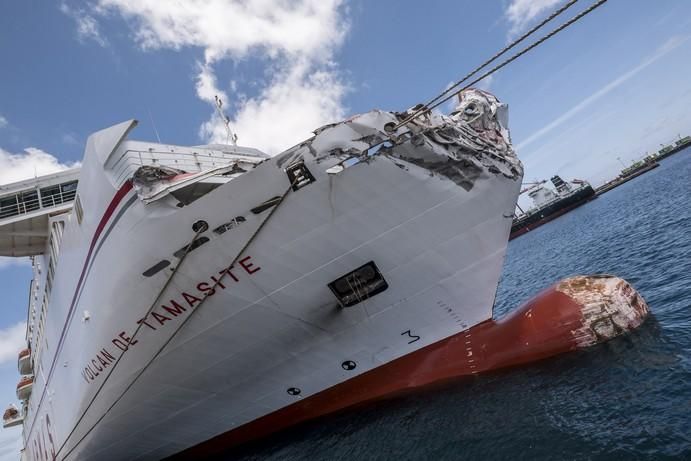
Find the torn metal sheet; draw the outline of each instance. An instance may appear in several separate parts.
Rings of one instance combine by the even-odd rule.
[[[508,108],[492,95],[481,90],[469,89],[460,94],[458,106],[449,116],[427,111],[399,128],[393,129],[420,107],[399,113],[374,110],[364,114],[354,116],[342,122],[323,126],[315,131],[314,137],[290,149],[276,158],[276,165],[281,168],[300,159],[313,157],[319,162],[325,162],[328,174],[339,174],[349,167],[382,154],[396,161],[399,166],[406,168],[406,163],[428,170],[431,175],[448,179],[467,190],[471,189],[477,180],[493,175],[503,175],[514,180],[522,177],[522,166],[511,145],[508,127]]]
[[[224,184],[233,178],[242,175],[261,162],[260,161],[250,162],[237,160],[231,163],[202,171],[197,173],[189,173],[182,170],[161,165],[157,166],[145,165],[138,168],[133,175],[132,180],[135,189],[144,203],[150,203],[186,188],[195,187],[197,189],[188,191],[188,197],[177,199],[182,203],[186,205],[209,192],[220,185]],[[201,183],[206,183],[205,187],[195,186]]]

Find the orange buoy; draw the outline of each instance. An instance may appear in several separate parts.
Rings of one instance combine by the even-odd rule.
[[[527,363],[600,343],[636,328],[642,324],[649,312],[646,302],[627,282],[620,278],[608,275],[569,277],[548,288],[507,316],[499,320],[490,320],[390,362],[200,444],[176,455],[172,459],[193,459],[212,455],[233,446],[262,437],[301,422],[363,402],[370,401],[442,381]]]

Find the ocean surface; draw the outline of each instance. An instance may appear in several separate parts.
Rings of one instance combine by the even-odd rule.
[[[576,274],[609,273],[628,279],[647,301],[653,313],[638,331],[587,350],[566,354],[521,368],[495,372],[329,416],[294,428],[242,449],[225,454],[218,459],[267,460],[471,460],[519,459],[540,460],[640,460],[691,459],[691,148],[663,160],[661,166],[613,190],[591,202],[511,242],[497,298],[495,317],[500,317],[558,279]]]

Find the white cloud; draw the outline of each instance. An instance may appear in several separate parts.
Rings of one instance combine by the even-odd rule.
[[[228,56],[240,58],[254,49],[262,49],[270,56],[274,57],[280,53],[297,56],[329,58],[331,49],[340,43],[346,30],[338,10],[340,0],[190,0],[183,2],[161,2],[157,0],[100,0],[99,7],[103,11],[115,10],[133,22],[135,38],[143,48],[167,48],[178,49],[189,46],[204,48],[206,62],[213,62]]]
[[[89,40],[92,40],[102,47],[108,46],[108,42],[102,35],[100,31],[99,25],[95,17],[86,10],[81,8],[73,8],[64,3],[60,3],[60,11],[74,20],[77,27],[77,36],[80,42],[85,42]]]
[[[302,66],[293,64],[277,70],[273,79],[256,97],[242,100],[240,108],[231,118],[231,125],[239,137],[239,144],[258,148],[270,154],[276,154],[309,137],[311,131],[326,123],[344,118],[344,112],[340,103],[346,90],[345,86],[330,70],[318,70],[310,71],[308,65]],[[228,134],[216,113],[200,127],[200,136],[212,142],[225,142]],[[197,88],[199,97],[206,100],[205,95],[209,93],[208,78],[200,78]],[[227,100],[228,96],[215,91],[223,99]]]
[[[16,324],[0,330],[0,365],[10,362],[16,361],[20,350],[26,347],[26,342],[25,338],[26,330],[26,323],[22,321]]]
[[[128,20],[133,29],[135,41],[144,49],[181,49],[187,47],[199,48],[204,52],[195,84],[198,97],[213,106],[215,94],[221,98],[226,109],[235,109],[230,115],[231,127],[239,136],[239,144],[256,147],[275,154],[309,136],[312,130],[326,123],[335,121],[343,116],[342,100],[347,88],[339,76],[333,60],[334,51],[342,42],[348,27],[341,5],[341,0],[195,0],[183,2],[160,2],[153,0],[101,0],[96,10],[101,14],[116,12]],[[260,57],[266,64],[267,81],[255,96],[229,95],[219,87],[214,65],[225,58],[239,64],[249,56]],[[227,135],[214,106],[208,120],[200,128],[200,134],[207,142],[225,142]],[[232,87],[235,81],[228,78],[229,84],[221,87]]]
[[[8,125],[8,121],[7,120],[4,116],[0,115],[0,128],[3,128]]]
[[[0,148],[0,184],[6,184],[67,169],[78,166],[79,163],[66,164],[62,163],[54,156],[40,149],[33,147],[28,147],[22,153],[14,154],[6,151]]]
[[[530,135],[521,141],[516,145],[516,149],[519,151],[542,137],[557,127],[561,125],[592,104],[615,89],[664,56],[688,40],[691,36],[674,36],[663,44],[650,56],[646,58],[636,66],[623,74],[614,79],[600,89],[586,97],[580,102],[554,120]]]
[[[539,15],[546,10],[548,10],[564,0],[511,0],[506,10],[505,15],[511,27],[509,33],[510,38],[515,36],[527,29],[529,24]]]
[[[19,258],[15,257],[6,257],[0,256],[0,270],[8,267],[15,266],[29,266],[31,261],[28,257],[23,257]]]

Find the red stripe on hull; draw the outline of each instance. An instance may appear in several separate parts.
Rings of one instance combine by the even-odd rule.
[[[564,293],[564,285],[580,279],[574,277],[546,290],[500,321],[491,320],[402,357],[356,377],[209,440],[175,455],[170,459],[198,459],[210,456],[237,445],[260,438],[304,421],[328,414],[359,403],[375,400],[418,387],[481,372],[519,365],[583,347],[591,325],[603,323],[601,312],[592,317],[585,304]],[[647,305],[627,282],[621,281],[625,286],[624,293],[635,307],[633,315],[627,312],[624,317],[635,317],[627,320],[622,330],[638,327],[647,314]],[[597,298],[596,302],[611,302],[592,289],[590,283],[573,282],[574,290],[586,291]],[[606,340],[598,333],[596,342]]]
[[[109,204],[101,218],[92,238],[73,296],[61,333],[56,350],[51,363],[45,385],[41,394],[37,409],[40,409],[42,403],[52,377],[58,357],[65,339],[65,335],[73,315],[78,294],[82,284],[94,247],[107,223],[115,210],[125,196],[133,189],[133,181],[127,180],[116,193]],[[27,438],[27,441],[31,435],[36,418],[34,418],[31,425]]]

